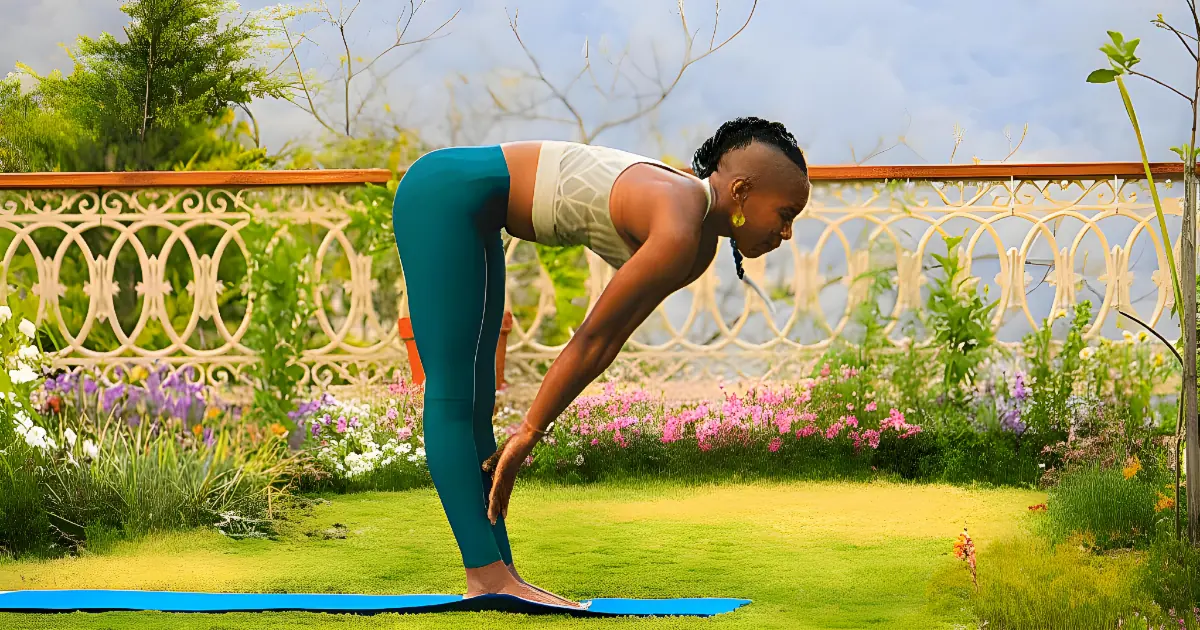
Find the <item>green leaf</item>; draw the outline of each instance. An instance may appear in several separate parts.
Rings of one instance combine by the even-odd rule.
[[[1119,32],[1113,31],[1106,31],[1114,43],[1118,46],[1122,46],[1124,41],[1123,34]]]
[[[1100,84],[1113,82],[1118,74],[1116,70],[1098,69],[1089,74],[1086,82]]]

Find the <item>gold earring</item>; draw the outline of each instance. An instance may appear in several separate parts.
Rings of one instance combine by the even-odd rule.
[[[737,211],[732,218],[732,223],[734,227],[740,227],[744,224],[746,219],[740,206]]]

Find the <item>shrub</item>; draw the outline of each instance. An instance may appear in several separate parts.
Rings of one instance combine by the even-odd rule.
[[[1076,544],[1052,545],[1041,537],[1025,536],[1014,540],[993,542],[979,553],[979,591],[972,599],[977,616],[990,627],[1007,629],[1116,628],[1119,620],[1131,620],[1135,613],[1158,615],[1157,607],[1140,594],[1136,580],[1136,559],[1128,556],[1098,558]],[[955,566],[962,580],[969,580],[961,566]]]
[[[1168,515],[1156,514],[1155,507],[1159,496],[1154,485],[1138,475],[1140,464],[1134,457],[1123,469],[1103,468],[1097,465],[1079,467],[1063,476],[1056,487],[1050,491],[1045,531],[1056,543],[1076,534],[1093,538],[1097,547],[1103,550],[1126,547],[1144,547],[1151,539],[1160,520],[1169,519]]]

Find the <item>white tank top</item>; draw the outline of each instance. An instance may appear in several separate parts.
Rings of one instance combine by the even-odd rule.
[[[550,246],[584,245],[615,268],[620,268],[633,254],[619,235],[611,219],[609,200],[615,180],[631,165],[643,163],[652,164],[676,172],[681,172],[658,160],[611,148],[560,141],[544,141],[540,149],[533,201],[532,216],[536,242]],[[703,182],[708,202],[705,217],[712,204],[712,193],[707,178]]]

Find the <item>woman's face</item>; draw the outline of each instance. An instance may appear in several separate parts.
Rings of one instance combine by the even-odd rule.
[[[748,258],[756,258],[778,248],[784,240],[790,240],[792,236],[792,223],[807,205],[811,186],[807,176],[797,167],[789,162],[791,173],[784,169],[774,173],[767,173],[751,186],[744,180],[736,180],[732,186],[735,208],[740,206],[745,218],[744,225],[732,227],[733,236],[742,254]]]

